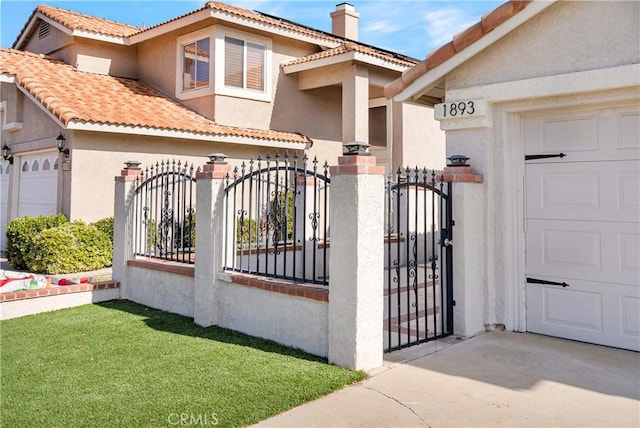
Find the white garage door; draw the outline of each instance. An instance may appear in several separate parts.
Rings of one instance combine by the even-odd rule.
[[[18,216],[22,216],[26,215],[33,216],[53,214],[57,212],[58,152],[49,152],[41,154],[22,156],[20,162],[20,172],[18,206]]]
[[[7,161],[0,161],[0,251],[6,251],[6,232],[5,228],[7,220],[8,198],[9,177],[11,166]]]
[[[567,156],[526,160],[526,225],[527,329],[532,332],[640,351],[640,112],[637,106],[630,106],[525,118],[524,127],[526,155],[563,153]]]

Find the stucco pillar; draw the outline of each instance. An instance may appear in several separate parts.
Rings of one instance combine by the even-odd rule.
[[[453,309],[454,327],[454,334],[466,337],[473,336],[485,330],[484,321],[486,277],[484,258],[485,247],[484,228],[484,205],[483,176],[475,173],[474,169],[468,165],[458,167],[445,167],[443,174],[444,181],[452,182],[452,212],[455,225],[453,232],[453,297],[456,303]]]
[[[129,284],[127,276],[127,261],[132,257],[132,239],[133,227],[132,223],[133,203],[133,199],[136,179],[142,175],[142,169],[137,167],[138,162],[130,162],[137,166],[128,167],[122,170],[120,175],[115,177],[114,218],[113,252],[112,269],[112,274],[113,280],[120,283],[120,298],[129,298]]]
[[[328,359],[330,363],[353,369],[369,369],[383,365],[383,282],[384,246],[383,242],[384,194],[384,167],[376,166],[375,156],[352,155],[338,158],[338,166],[331,167],[331,192],[330,213],[331,235],[331,255],[330,262]]]
[[[203,166],[202,171],[196,174],[197,183],[196,188],[196,251],[197,259],[195,264],[194,281],[194,322],[201,326],[209,326],[217,324],[217,275],[223,266],[224,242],[224,180],[232,167],[222,160],[210,162]]]
[[[354,64],[350,73],[347,73],[342,83],[342,142],[345,143],[355,141],[369,142],[369,84],[368,69]]]

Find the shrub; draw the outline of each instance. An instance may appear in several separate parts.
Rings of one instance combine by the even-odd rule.
[[[259,234],[260,232],[255,219],[245,218],[244,217],[242,223],[240,219],[236,219],[236,243],[239,247],[241,244],[245,246],[252,244],[252,245],[257,243]],[[251,234],[251,240],[250,237],[250,232]]]
[[[65,216],[61,214],[54,215],[33,217],[27,216],[15,218],[6,225],[7,249],[7,258],[13,269],[27,269],[27,265],[25,261],[25,256],[31,251],[33,239],[39,232],[68,223],[68,221]]]
[[[99,230],[107,235],[113,244],[114,219],[113,217],[108,217],[99,220],[94,223],[90,224],[95,227]]]
[[[52,274],[79,272],[99,269],[112,263],[112,245],[107,235],[99,230],[94,226],[78,221],[57,227],[44,230],[34,236],[31,250],[25,258],[28,269],[37,273]]]

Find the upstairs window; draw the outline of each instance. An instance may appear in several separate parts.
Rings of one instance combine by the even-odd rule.
[[[195,98],[209,95],[213,95],[214,84],[213,83],[214,63],[213,28],[209,27],[201,30],[178,37],[176,45],[176,67],[175,82],[176,98],[183,100]]]
[[[230,87],[264,92],[265,88],[265,58],[266,46],[239,39],[233,37],[225,36],[225,86]]]
[[[210,86],[210,38],[207,37],[187,44],[182,45],[182,91],[204,88]]]
[[[270,102],[272,89],[272,40],[262,36],[232,29],[218,25],[215,34],[215,93],[233,97]]]

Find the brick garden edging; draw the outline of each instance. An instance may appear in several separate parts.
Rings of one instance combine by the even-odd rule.
[[[0,293],[0,303],[19,300],[31,299],[41,297],[83,292],[98,290],[102,290],[119,288],[119,282],[107,281],[106,282],[74,284],[74,285],[36,289],[2,293]]]

